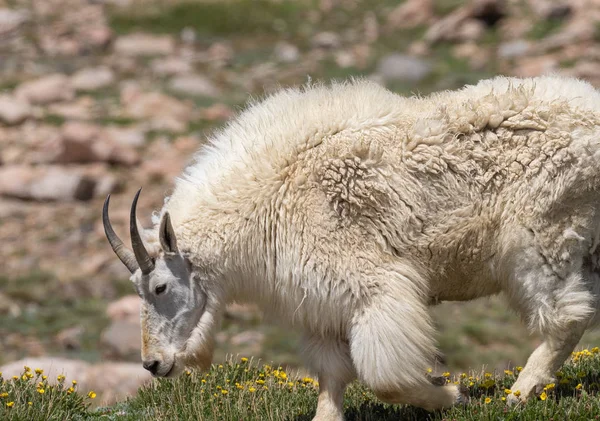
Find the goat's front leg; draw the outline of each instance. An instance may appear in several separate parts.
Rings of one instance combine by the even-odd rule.
[[[319,387],[319,396],[316,414],[313,421],[344,421],[343,406],[343,398],[346,387],[356,376],[350,355],[349,345],[343,341],[332,339],[327,339],[316,336],[307,336],[304,340],[302,354],[308,367],[318,375]]]

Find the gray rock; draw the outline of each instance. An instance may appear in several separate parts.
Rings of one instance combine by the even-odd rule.
[[[31,104],[42,105],[60,101],[70,100],[74,98],[74,91],[72,86],[68,77],[62,74],[57,73],[42,77],[36,80],[26,82],[17,87],[15,94],[17,98],[27,101]]]
[[[31,116],[32,110],[28,103],[25,102],[7,95],[0,95],[0,122],[9,125],[19,124]]]
[[[111,85],[115,79],[114,75],[111,69],[105,66],[98,67],[82,69],[73,75],[71,79],[71,82],[74,88],[79,91],[93,91],[104,88]]]
[[[139,329],[139,325],[141,302],[141,298],[135,294],[130,294],[119,299],[111,303],[107,306],[106,313],[109,318],[113,321],[128,321],[132,323],[137,323]]]
[[[285,42],[280,42],[275,45],[274,53],[278,61],[286,63],[290,63],[298,61],[300,57],[300,53],[299,49],[295,45]]]
[[[150,66],[153,72],[158,75],[165,76],[169,76],[181,74],[190,73],[193,69],[193,68],[189,61],[176,57],[168,57],[164,58],[157,58],[152,61]]]
[[[412,82],[413,83],[421,81],[431,73],[432,69],[431,65],[427,62],[419,58],[397,53],[393,53],[382,58],[378,64],[377,73],[382,77],[385,82],[396,81]]]
[[[500,44],[498,48],[498,56],[505,59],[511,58],[522,57],[528,53],[530,49],[530,42],[521,39],[507,42]]]
[[[28,21],[30,17],[29,13],[23,10],[17,10],[5,8],[0,8],[0,35],[6,35],[11,33],[18,29],[22,24]]]
[[[127,115],[133,118],[148,120],[148,127],[155,130],[167,130],[175,132],[184,131],[193,117],[194,111],[192,105],[172,97],[159,92],[154,92],[144,93],[140,92],[134,87],[127,87],[122,90],[121,98]]]
[[[52,145],[52,152],[49,151],[47,159],[49,162],[66,163],[75,163],[108,162],[126,165],[133,165],[139,162],[139,155],[136,150],[126,145],[120,145],[114,142],[110,137],[106,135],[102,127],[92,124],[74,121],[69,121],[62,126],[62,135],[60,139]]]
[[[321,32],[315,35],[312,40],[312,44],[314,48],[331,49],[335,49],[340,47],[341,43],[339,35],[333,32]]]
[[[215,97],[219,95],[219,91],[215,85],[207,78],[201,75],[194,74],[175,76],[169,83],[169,88],[173,91],[180,94],[196,96],[200,96]]]
[[[135,34],[126,35],[119,37],[115,42],[114,49],[117,54],[127,56],[159,56],[169,55],[173,53],[175,49],[175,43],[173,38],[168,35],[155,35],[143,33],[133,33]]]
[[[102,354],[107,358],[121,360],[140,360],[141,346],[141,333],[139,320],[135,321],[125,320],[116,320],[102,333],[101,338]]]
[[[59,201],[90,200],[94,195],[96,181],[77,169],[65,168],[58,166],[40,166],[32,167],[23,165],[0,166],[0,195],[35,201]]]

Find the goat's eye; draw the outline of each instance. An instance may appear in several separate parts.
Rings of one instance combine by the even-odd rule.
[[[158,295],[165,291],[166,289],[166,285],[162,284],[164,285],[157,286],[155,289],[155,293]]]

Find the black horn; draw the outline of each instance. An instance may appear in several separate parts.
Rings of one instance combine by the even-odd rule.
[[[102,215],[104,230],[112,249],[121,261],[128,269],[133,274],[139,267],[133,252],[127,248],[114,231],[111,225],[108,212],[110,197],[109,193],[104,203]]]
[[[138,230],[136,216],[136,212],[137,202],[142,189],[140,188],[136,194],[132,204],[130,218],[130,232],[133,251],[138,264],[143,274],[150,274],[154,269],[154,263],[152,259],[149,255],[144,245]]]

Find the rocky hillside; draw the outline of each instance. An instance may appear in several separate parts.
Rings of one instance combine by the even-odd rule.
[[[505,0],[434,0],[380,1],[332,0],[285,2],[266,0],[186,1],[162,0],[0,0],[0,262],[0,364],[26,357],[58,356],[91,362],[128,361],[139,366],[138,301],[128,283],[128,272],[113,254],[104,237],[100,214],[103,198],[112,192],[111,217],[117,232],[127,240],[128,210],[135,190],[144,187],[138,213],[142,224],[148,224],[151,211],[159,208],[174,179],[213,130],[235,115],[251,96],[261,96],[279,87],[312,80],[364,76],[405,95],[454,88],[497,74],[530,76],[551,72],[576,76],[600,85],[600,0]],[[513,317],[496,301],[460,306],[444,305],[437,310],[441,331],[440,343],[451,367],[460,368],[479,363],[524,358],[533,346]],[[251,308],[232,307],[219,340],[219,356],[233,351],[294,364],[295,336],[285,330],[260,324],[260,315]]]

